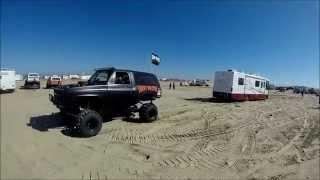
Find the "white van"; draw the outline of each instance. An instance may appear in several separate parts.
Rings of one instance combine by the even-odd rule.
[[[24,88],[31,88],[40,89],[40,75],[37,73],[28,73],[28,74],[25,81]]]
[[[269,79],[259,76],[236,71],[234,70],[229,70],[227,71],[217,71],[215,74],[213,89],[213,97],[217,98],[237,101],[256,100],[262,100],[268,98],[268,93]]]
[[[13,92],[15,90],[16,86],[16,81],[15,70],[9,69],[1,69],[0,72],[0,90],[3,91]]]

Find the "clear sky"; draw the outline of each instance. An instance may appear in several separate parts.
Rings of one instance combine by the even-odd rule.
[[[195,77],[212,79],[214,71],[218,70],[235,69],[268,77],[274,83],[280,85],[305,85],[319,88],[319,2],[315,0],[277,0],[217,1],[212,0],[200,1],[145,1],[71,0],[19,0],[2,0],[1,13],[1,66],[13,68],[22,73],[29,72],[76,72],[89,71],[98,67],[112,66],[146,71],[150,71],[150,55],[152,51],[159,54],[162,60],[158,69],[161,77],[196,78]]]

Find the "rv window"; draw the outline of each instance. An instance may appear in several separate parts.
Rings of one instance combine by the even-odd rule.
[[[238,78],[238,85],[244,85],[244,78]]]
[[[255,87],[259,87],[260,85],[260,81],[255,81]]]

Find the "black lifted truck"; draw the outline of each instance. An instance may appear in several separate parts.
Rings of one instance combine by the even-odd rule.
[[[154,74],[142,72],[112,68],[103,68],[101,69],[97,69],[90,79],[85,83],[70,85],[64,85],[54,89],[54,94],[49,94],[49,100],[58,107],[63,117],[71,117],[69,121],[73,129],[77,129],[81,136],[89,137],[97,135],[101,129],[104,117],[124,116],[130,118],[134,113],[138,112],[141,121],[150,122],[158,118],[158,111],[156,106],[151,102],[161,96],[161,90],[159,82],[157,78]]]

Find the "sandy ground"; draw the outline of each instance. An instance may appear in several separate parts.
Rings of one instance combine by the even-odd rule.
[[[34,90],[17,89],[13,94],[1,94],[1,179],[11,178],[18,179],[68,179],[142,179],[273,179],[319,179],[319,156],[320,152],[319,113],[318,99],[314,96],[307,95],[303,97],[287,93],[271,93],[269,100],[238,103],[219,103],[210,101],[211,88],[199,87],[179,87],[175,90],[169,90],[165,84],[163,90],[163,97],[156,101],[160,112],[160,119],[152,123],[141,123],[125,121],[121,118],[115,118],[111,121],[104,123],[103,128],[98,136],[87,138],[70,137],[65,131],[62,121],[57,114],[51,114],[59,111],[48,101],[48,95],[51,90],[46,89]]]

